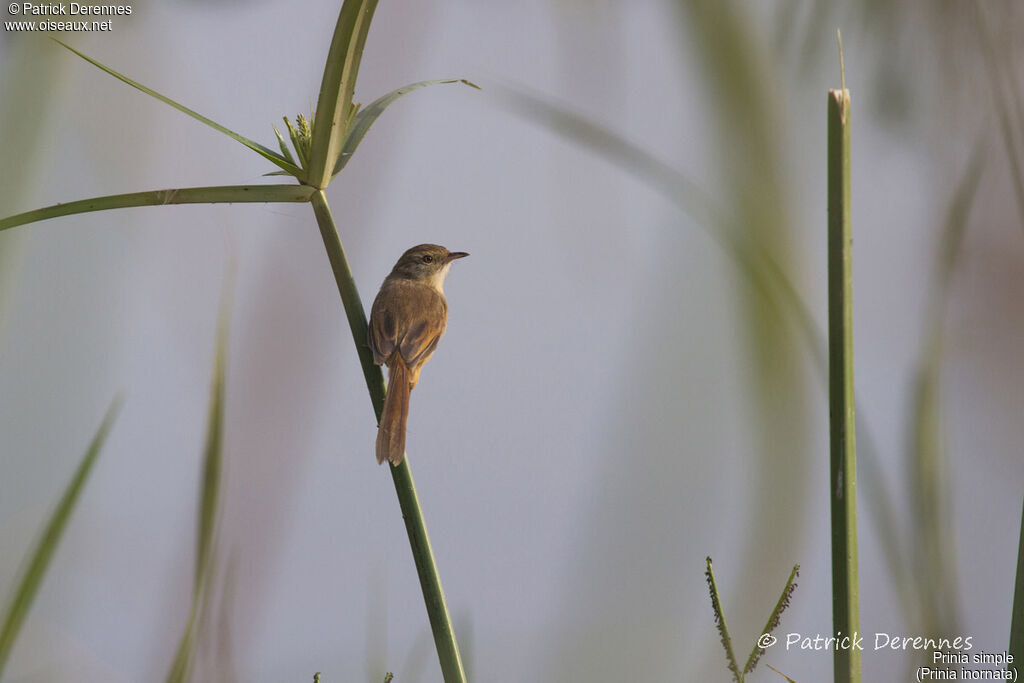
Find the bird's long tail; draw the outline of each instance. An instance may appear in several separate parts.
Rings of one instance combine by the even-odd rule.
[[[406,425],[409,410],[410,386],[408,368],[400,358],[389,367],[389,375],[387,391],[376,442],[376,455],[379,464],[387,460],[395,466],[399,465],[405,457]]]

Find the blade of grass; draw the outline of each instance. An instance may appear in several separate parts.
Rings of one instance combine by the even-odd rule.
[[[25,116],[26,112],[51,112],[64,90],[58,83],[68,83],[62,77],[67,61],[43,41],[9,41],[3,48],[3,56],[0,60],[0,146],[8,163],[0,164],[0,207],[12,207],[25,196],[30,196],[29,189],[36,186],[38,163],[44,154],[41,142],[53,134],[45,116]],[[25,239],[10,237],[0,241],[0,355],[7,338],[13,302],[24,279],[19,277],[28,245]],[[48,83],[50,87],[40,87],[40,83]]]
[[[929,291],[923,343],[913,381],[910,440],[907,456],[910,463],[912,500],[918,533],[914,535],[918,598],[914,600],[921,612],[921,622],[915,627],[924,632],[945,633],[957,631],[959,615],[955,576],[955,529],[948,512],[949,486],[941,434],[942,423],[940,394],[944,336],[945,311],[955,265],[971,209],[984,167],[985,145],[979,140],[947,211],[938,258]]]
[[[770,665],[765,665],[770,669],[776,673],[790,683],[796,683],[796,681]]]
[[[856,460],[853,359],[851,243],[849,93],[846,89],[828,91],[828,266],[831,465],[830,480],[832,551],[833,631],[850,636],[859,631],[859,606],[856,507]],[[838,683],[857,683],[861,680],[859,651],[855,648],[836,648],[834,654],[834,680]]]
[[[189,616],[170,670],[166,679],[167,683],[182,683],[190,679],[194,663],[201,617],[208,599],[218,517],[218,506],[223,458],[223,425],[225,390],[225,373],[230,313],[228,280],[224,288],[219,317],[214,365],[210,390],[198,514],[196,559],[193,592]]]
[[[170,669],[166,678],[166,683],[182,683],[189,679],[194,659],[195,642],[196,640],[198,604],[193,600],[183,634]]]
[[[431,85],[455,83],[461,83],[480,90],[480,87],[465,79],[441,79],[416,82],[391,91],[360,110],[355,116],[351,125],[344,138],[340,154],[335,165],[332,175],[339,173],[349,161],[369,129],[386,108],[399,98],[411,92]]]
[[[204,650],[209,656],[210,669],[203,671],[203,679],[227,683],[239,683],[240,679],[236,669],[236,658],[234,654],[234,616],[237,590],[238,562],[237,554],[233,549],[223,562],[224,566],[222,577],[218,582],[218,591],[207,600],[206,618],[208,626],[205,631],[210,636],[203,642],[208,644],[208,648]],[[216,555],[216,571],[220,573],[221,557]]]
[[[487,90],[498,94],[507,109],[574,142],[635,177],[663,195],[719,245],[735,263],[740,273],[770,300],[773,287],[778,290],[778,297],[792,316],[812,357],[819,378],[828,389],[828,363],[826,338],[808,307],[780,265],[761,249],[754,236],[741,237],[728,227],[732,224],[726,210],[698,185],[674,168],[614,132],[522,87],[498,85]],[[884,548],[884,556],[901,595],[910,595],[914,589],[906,546],[896,534],[893,498],[886,487],[872,433],[858,412],[859,466],[863,468],[864,494],[872,514],[868,516]]]
[[[175,204],[230,203],[307,202],[314,191],[312,187],[301,185],[239,185],[183,188],[147,191],[98,197],[53,205],[0,219],[0,231],[35,222],[63,216],[111,209]]]
[[[340,11],[325,67],[313,123],[310,162],[308,168],[307,183],[321,189],[328,185],[332,176],[332,171],[337,163],[353,112],[353,93],[367,34],[377,5],[377,0],[345,0]]]
[[[122,404],[122,397],[116,397],[108,410],[69,484],[42,533],[6,609],[0,634],[0,679],[9,655],[56,550],[90,472],[103,446]]]
[[[1004,148],[1009,162],[1020,226],[1024,229],[1024,172],[1011,116],[1011,104],[1006,100],[1011,99],[1019,104],[1021,98],[1015,74],[1004,74],[1001,62],[996,53],[986,19],[985,6],[981,4],[976,7],[978,24],[982,37],[983,50],[987,65],[993,98],[998,115]],[[1004,81],[1011,94],[1007,95],[1003,85]],[[1024,131],[1016,131],[1017,135],[1024,134]],[[1018,123],[1024,125],[1019,116]]]
[[[301,169],[290,162],[280,154],[265,146],[249,139],[221,125],[185,106],[135,81],[64,43],[58,39],[50,38],[54,41],[93,65],[129,85],[165,103],[233,139],[259,154],[269,161],[302,181],[304,173]]]
[[[226,360],[230,314],[230,278],[225,283],[218,323],[216,347],[207,420],[208,424],[204,452],[200,501],[198,521],[195,578],[196,585],[200,586],[210,567],[216,527],[223,457],[223,432]]]
[[[786,119],[786,99],[778,97],[776,79],[758,34],[742,10],[747,4],[736,0],[677,0],[669,3],[678,45],[691,45],[709,115],[709,130],[717,153],[720,181],[728,195],[727,225],[734,239],[758,257],[778,262],[792,278],[801,267],[791,246],[796,241],[789,175],[775,170],[785,166],[787,152],[777,132]],[[793,555],[810,517],[808,495],[792,495],[789,505],[779,505],[779,490],[809,491],[812,455],[810,415],[813,408],[803,376],[808,370],[789,335],[778,290],[740,287],[733,291],[733,306],[740,322],[741,357],[745,364],[744,383],[750,414],[746,425],[752,436],[755,454],[749,461],[752,480],[760,483],[749,490],[750,515],[739,564],[748,574],[738,587],[737,603],[746,607],[756,598],[755,577],[766,559]],[[788,530],[786,534],[763,534],[762,530],[767,522],[773,528]],[[788,397],[784,405],[776,401],[780,393]]]
[[[727,225],[728,214],[704,189],[674,168],[618,134],[539,93],[531,91],[518,84],[488,83],[486,92],[497,95],[499,104],[504,108],[593,152],[659,191],[732,255],[739,246],[730,242],[730,237],[717,227]]]
[[[284,138],[276,126],[272,126],[273,129],[278,141],[282,154],[290,163],[295,164],[295,160],[290,151]],[[285,174],[287,173],[284,171],[271,172],[277,174]],[[285,122],[289,121],[286,117]]]

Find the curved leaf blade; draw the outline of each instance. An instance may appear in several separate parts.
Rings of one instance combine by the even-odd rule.
[[[479,86],[466,79],[445,79],[429,80],[412,83],[392,91],[380,97],[369,105],[361,109],[356,115],[352,124],[345,137],[332,177],[341,171],[348,162],[372,125],[388,106],[401,97],[416,90],[433,85],[455,83],[462,83],[479,90]]]
[[[64,43],[56,39],[52,39],[56,42],[83,59],[125,83],[159,100],[239,142],[297,178],[303,181],[304,174],[302,170],[278,153],[219,124],[170,98],[163,95],[135,81]]]
[[[0,232],[22,225],[57,217],[111,209],[176,204],[221,203],[308,202],[315,189],[304,185],[254,185],[198,187],[155,190],[98,197],[53,205],[0,219]]]
[[[290,163],[295,164],[295,160],[290,151],[284,138],[276,126],[272,126],[275,134],[278,140],[282,155]],[[286,123],[287,119],[285,119]]]
[[[214,557],[222,476],[226,361],[228,341],[228,330],[231,308],[229,299],[230,277],[226,282],[222,296],[218,323],[214,365],[211,382],[207,415],[207,428],[203,459],[198,512],[196,558],[193,591],[189,616],[167,678],[167,683],[183,683],[190,679],[195,659],[198,639],[204,623],[209,602],[209,589],[214,569]]]
[[[113,401],[61,499],[51,516],[27,562],[25,571],[6,609],[0,634],[0,678],[12,648],[56,550],[93,465],[104,443],[122,404],[122,398],[117,396]]]

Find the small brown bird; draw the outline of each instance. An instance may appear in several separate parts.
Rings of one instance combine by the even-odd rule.
[[[440,245],[422,244],[406,250],[384,281],[372,307],[368,335],[368,343],[377,365],[386,364],[389,369],[387,392],[376,441],[376,452],[378,463],[388,460],[396,467],[404,458],[410,392],[417,382],[422,368],[434,351],[447,325],[447,305],[443,290],[443,283],[453,260],[470,255],[465,252],[451,252]]]

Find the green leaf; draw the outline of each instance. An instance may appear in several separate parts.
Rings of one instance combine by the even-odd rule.
[[[465,79],[441,79],[423,81],[410,84],[394,90],[379,98],[367,106],[358,111],[345,137],[342,148],[332,175],[335,175],[343,169],[372,125],[388,106],[401,97],[415,90],[432,85],[454,83],[461,83],[480,90],[479,86]]]
[[[994,45],[994,39],[988,25],[985,11],[977,12],[978,26],[981,30],[982,42],[986,64],[988,70],[1002,137],[1009,164],[1020,224],[1024,228],[1024,170],[1021,159],[1016,151],[1018,147],[1015,138],[1020,131],[1014,132],[1014,123],[1019,128],[1024,127],[1024,113],[1021,106],[1021,95],[1017,79],[1014,73],[1015,67],[999,57]],[[1015,111],[1017,122],[1013,121]]]
[[[770,669],[781,676],[789,683],[797,683],[795,680],[789,677],[774,667],[770,665],[765,665]]]
[[[146,191],[93,198],[54,205],[0,219],[0,231],[51,218],[110,209],[175,204],[222,203],[308,202],[315,189],[306,185],[290,184],[286,185],[252,185],[196,187]]]
[[[327,186],[332,176],[331,171],[337,163],[347,131],[346,125],[351,116],[353,93],[367,34],[377,5],[377,0],[345,0],[339,15],[325,67],[313,124],[310,160],[306,181],[315,187],[322,189]]]
[[[282,154],[290,163],[294,164],[295,162],[294,158],[291,153],[284,138],[276,126],[272,126],[279,143]],[[287,174],[287,172],[279,171],[273,173],[280,174]],[[285,117],[285,121],[287,124],[287,120]]]
[[[280,154],[223,126],[179,103],[125,76],[73,48],[60,40],[52,39],[56,42],[88,62],[127,84],[165,103],[239,142],[262,156],[285,171],[302,181],[304,172]]]
[[[68,486],[50,518],[29,558],[23,575],[8,604],[0,631],[0,677],[17,636],[53,557],[92,467],[103,445],[122,403],[121,397],[117,397],[113,401]]]
[[[167,678],[167,683],[183,683],[189,679],[194,661],[196,642],[204,609],[207,604],[208,589],[213,571],[213,558],[218,516],[218,506],[223,458],[223,425],[228,321],[231,315],[226,286],[220,309],[213,375],[211,383],[198,515],[196,562],[191,609],[179,646]]]
[[[223,457],[223,431],[225,368],[228,323],[230,311],[226,292],[223,299],[219,318],[213,377],[211,382],[207,432],[204,456],[197,543],[197,553],[195,581],[197,585],[201,583],[211,564],[210,558],[217,516],[217,505]]]
[[[309,151],[311,137],[308,124],[300,113],[296,118],[296,125],[293,125],[287,117],[282,117],[285,123],[294,149],[299,160],[299,165],[304,168],[308,167]]]
[[[195,603],[193,605],[185,629],[170,670],[166,679],[167,683],[184,683],[188,678],[193,660],[196,625]]]
[[[952,629],[960,620],[958,601],[949,598],[955,592],[956,532],[949,514],[946,494],[951,484],[946,451],[943,445],[942,372],[945,357],[947,314],[952,283],[963,240],[984,168],[986,149],[983,137],[976,141],[971,158],[948,207],[941,234],[939,254],[928,289],[928,300],[922,308],[926,313],[920,349],[911,383],[908,463],[914,534],[912,548],[916,569],[911,586],[915,591],[901,591],[908,614],[916,609],[924,631],[940,631]]]

